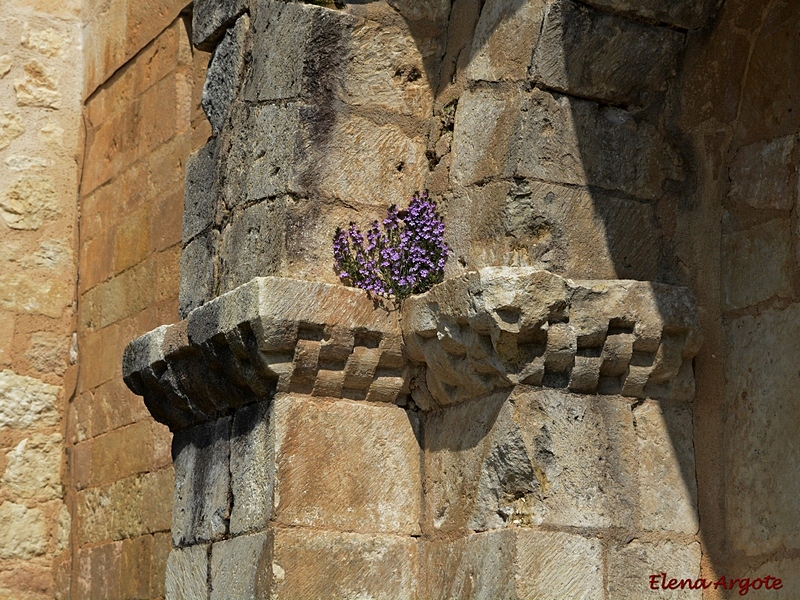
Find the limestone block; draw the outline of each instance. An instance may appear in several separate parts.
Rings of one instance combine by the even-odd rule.
[[[260,402],[238,410],[234,416],[231,444],[230,470],[231,474],[232,505],[230,523],[230,530],[232,535],[264,528],[272,516],[275,460],[274,451],[274,431],[270,432],[269,403]]]
[[[59,388],[30,377],[18,375],[9,369],[0,372],[0,428],[24,429],[36,426],[53,426],[59,422],[59,415],[57,409],[57,400]]]
[[[570,0],[558,0],[548,9],[539,44],[533,56],[532,76],[549,88],[581,97],[607,102],[627,105],[640,102],[642,93],[665,91],[669,79],[676,74],[678,55],[683,45],[684,35],[670,29],[641,24],[593,10]]]
[[[673,406],[648,401],[634,408],[633,415],[636,424],[639,470],[639,495],[642,528],[646,530],[672,531],[694,535],[699,526],[697,511],[697,490],[694,461],[692,416],[689,408],[684,405]]]
[[[562,532],[526,531],[521,529],[516,531],[516,559],[515,564],[517,597],[523,599],[572,598],[603,598],[603,566],[604,559],[600,540]]]
[[[207,580],[209,567],[208,562],[208,545],[197,545],[186,548],[176,548],[171,551],[167,560],[166,583],[166,600],[201,600],[209,598]]]
[[[248,0],[198,0],[192,12],[192,43],[197,47],[205,51],[211,51],[218,40],[224,33],[224,29],[233,24],[237,17],[246,11],[249,4]]]
[[[36,370],[42,373],[54,373],[62,376],[66,369],[68,349],[67,341],[64,337],[48,332],[36,332],[31,335],[31,341],[25,352],[25,356]],[[40,255],[42,262],[51,260],[52,255],[48,256],[47,249],[44,253]]]
[[[273,537],[265,532],[252,535],[240,536],[213,544],[211,553],[210,574],[211,587],[210,600],[244,599],[249,598],[256,599],[267,598],[270,582],[269,577],[272,566]]]
[[[501,0],[489,0],[484,3],[473,37],[466,74],[469,79],[483,81],[522,81],[527,79],[531,58],[538,43],[546,6],[543,0],[527,0],[509,3]]]
[[[422,572],[426,575],[423,579],[424,587],[420,596],[424,598],[457,598],[465,600],[478,600],[513,599],[518,598],[515,587],[516,536],[512,530],[474,534],[451,541],[433,541],[425,543],[423,547]]]
[[[279,600],[294,600],[300,598],[390,598],[400,600],[411,600],[417,597],[417,542],[416,538],[385,535],[372,535],[295,528],[275,530],[270,597]]]
[[[681,181],[684,176],[680,157],[652,124],[636,119],[628,111],[546,91],[535,89],[529,94],[512,91],[478,90],[464,93],[460,98],[455,120],[451,177],[456,184],[469,185],[495,177],[517,177],[574,185],[589,185],[623,192],[645,199],[659,198],[668,179]]]
[[[0,558],[9,559],[9,558],[26,559],[44,554],[47,548],[48,530],[44,514],[39,508],[28,508],[23,505],[5,501],[0,506]]]
[[[16,93],[17,105],[22,106],[43,107],[55,109],[61,109],[62,94],[59,89],[57,75],[37,61],[33,60],[25,65],[23,78],[14,80],[14,88]]]
[[[357,19],[345,13],[307,4],[282,2],[278,0],[254,0],[252,11],[254,34],[253,60],[244,92],[244,99],[250,101],[263,101],[297,99],[330,100],[343,73],[348,57],[348,41]]]
[[[226,417],[175,433],[173,441],[173,451],[175,475],[175,494],[173,504],[173,523],[172,527],[173,543],[176,547],[219,539],[228,532],[231,502],[229,460],[231,417]]]
[[[22,120],[15,114],[5,110],[0,110],[0,150],[9,146],[11,142],[22,134],[25,130]]]
[[[601,9],[609,10],[627,16],[637,17],[659,23],[664,23],[687,29],[694,29],[703,27],[707,22],[716,6],[714,0],[679,0],[667,3],[657,0],[585,0],[585,4],[591,5]]]
[[[182,240],[185,247],[193,238],[213,224],[215,217],[215,210],[218,199],[217,170],[217,138],[211,138],[205,146],[190,156],[187,160],[186,169],[182,234]]]
[[[6,188],[0,198],[0,216],[11,229],[31,230],[38,229],[46,220],[51,219],[59,214],[58,199],[53,181],[48,177],[27,177],[18,180]]]
[[[59,433],[48,435],[36,434],[24,439],[6,454],[6,468],[1,480],[3,487],[14,496],[18,498],[35,498],[39,500],[48,500],[61,497],[62,489],[60,478],[62,445],[63,439]]]
[[[179,315],[184,318],[194,309],[202,305],[213,298],[216,287],[216,276],[215,259],[219,242],[219,233],[213,229],[194,239],[186,246],[181,254],[180,270]]]
[[[739,232],[723,233],[722,246],[722,271],[723,303],[724,309],[731,310],[747,307],[776,296],[781,297],[790,297],[792,293],[792,258],[791,225],[788,219],[775,219]]]
[[[764,310],[757,316],[744,316],[734,320],[725,328],[725,345],[728,350],[725,366],[727,376],[725,395],[728,406],[727,427],[735,433],[726,447],[725,461],[728,481],[726,531],[733,550],[750,555],[766,555],[780,548],[800,548],[800,524],[792,515],[796,513],[794,498],[800,494],[800,480],[793,474],[800,457],[800,449],[786,441],[794,438],[800,424],[796,407],[800,376],[795,366],[797,354],[800,350],[800,305],[793,304],[782,310]]]
[[[789,210],[794,206],[796,191],[796,170],[793,153],[797,144],[794,136],[786,136],[772,140],[759,142],[740,148],[729,168],[731,184],[728,195],[730,200],[757,208]]]
[[[14,171],[40,170],[48,166],[53,163],[42,157],[19,155],[10,155],[4,160],[9,168]]]
[[[649,576],[666,572],[668,580],[674,578],[678,580],[688,578],[694,580],[700,577],[700,565],[701,551],[699,542],[680,544],[676,542],[642,542],[635,539],[626,544],[612,545],[608,552],[607,592],[610,598],[624,598],[632,600],[645,600],[653,598],[674,598],[700,600],[703,594],[702,590],[679,589],[653,590],[649,587]]]
[[[238,19],[233,27],[227,30],[224,36],[217,45],[208,68],[202,94],[202,105],[212,127],[214,133],[219,132],[223,125],[230,105],[236,95],[242,75],[244,64],[247,40],[250,24],[249,17],[245,14]]]
[[[418,534],[421,498],[420,451],[411,423],[404,410],[394,405],[345,401],[313,400],[303,396],[289,395],[275,399],[275,520],[281,524],[361,532]]]

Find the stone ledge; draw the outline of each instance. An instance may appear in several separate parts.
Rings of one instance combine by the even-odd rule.
[[[365,292],[342,286],[271,277],[256,279],[192,311],[185,320],[173,325],[162,326],[131,342],[126,349],[123,360],[123,377],[130,389],[143,397],[152,415],[175,431],[231,413],[234,409],[270,397],[278,392],[293,392],[328,397],[393,403],[407,386],[407,369],[402,353],[397,313],[390,312],[371,300]]]
[[[426,389],[414,396],[423,409],[443,407],[508,389],[518,384],[569,389],[572,393],[609,394],[640,398],[691,400],[694,394],[693,360],[701,343],[696,305],[688,288],[641,281],[571,281],[545,271],[528,268],[491,267],[443,282],[427,293],[407,300],[403,313],[403,331],[407,354],[415,363],[427,365]]]

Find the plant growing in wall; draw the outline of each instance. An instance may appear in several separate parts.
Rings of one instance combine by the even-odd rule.
[[[338,276],[347,284],[363,289],[372,294],[390,299],[397,305],[412,294],[425,292],[443,279],[445,264],[449,254],[449,248],[444,242],[444,223],[437,211],[436,203],[426,193],[415,193],[406,210],[399,210],[395,204],[389,207],[386,218],[380,223],[375,220],[364,236],[355,223],[351,222],[348,229],[337,228],[333,241],[333,250]]]

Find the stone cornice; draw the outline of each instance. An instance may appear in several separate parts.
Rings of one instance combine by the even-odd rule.
[[[572,281],[544,271],[527,268],[488,268],[446,281],[425,294],[408,299],[404,308],[403,331],[407,354],[415,363],[427,365],[426,382],[432,404],[442,407],[490,394],[518,384],[566,388],[573,392],[588,394],[613,394],[639,398],[690,400],[695,393],[692,360],[701,345],[696,305],[688,288],[649,282],[616,280]]]
[[[691,400],[694,393],[692,360],[700,345],[696,306],[687,288],[639,281],[572,281],[544,271],[527,268],[488,268],[443,282],[428,293],[406,300],[401,319],[358,290],[341,286],[272,277],[258,278],[192,311],[184,321],[156,329],[130,343],[124,355],[124,380],[135,393],[142,395],[153,416],[176,431],[229,413],[237,408],[282,392],[391,403],[409,392],[411,366],[423,367],[427,375],[416,386],[414,398],[423,410],[432,410],[520,385],[558,387],[585,394],[613,394],[639,398]]]

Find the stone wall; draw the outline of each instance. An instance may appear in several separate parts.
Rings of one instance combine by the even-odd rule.
[[[77,346],[74,336],[76,311],[74,284],[77,270],[74,248],[77,219],[77,185],[80,163],[80,112],[81,76],[73,67],[81,62],[78,3],[10,0],[0,9],[0,597],[27,599],[53,598],[56,588],[61,585],[69,555],[70,513],[64,499],[63,464],[65,409],[75,389]]]
[[[139,398],[131,394],[121,381],[121,353],[127,340],[161,323],[174,321],[177,311],[179,248],[183,202],[183,166],[188,155],[205,141],[209,128],[200,107],[200,91],[208,56],[190,48],[188,19],[172,13],[154,18],[147,3],[130,3],[129,10],[141,10],[153,39],[138,50],[140,32],[127,25],[129,60],[120,66],[120,56],[109,50],[101,70],[106,78],[98,82],[91,48],[103,42],[114,46],[121,43],[103,18],[119,18],[113,11],[92,13],[94,19],[87,24],[87,36],[101,22],[109,38],[94,41],[86,53],[88,85],[94,85],[84,107],[85,161],[80,190],[81,213],[78,340],[81,350],[81,368],[74,401],[69,405],[67,439],[69,466],[68,493],[73,509],[72,561],[68,587],[61,590],[64,598],[156,598],[164,596],[164,576],[169,548],[173,477],[169,430],[151,419]]]
[[[703,326],[710,343],[697,359],[698,393],[695,436],[697,452],[701,523],[710,570],[748,576],[787,574],[788,582],[783,598],[798,596],[797,476],[789,475],[799,458],[796,444],[798,392],[797,370],[791,366],[798,340],[798,240],[797,219],[800,116],[798,103],[800,6],[793,2],[726,0],[712,30],[691,37],[680,88],[681,124],[695,160],[697,190],[692,196],[694,222],[681,225],[687,264],[694,265],[693,286],[706,309]]]

